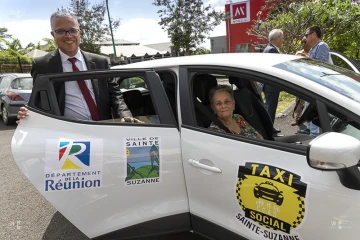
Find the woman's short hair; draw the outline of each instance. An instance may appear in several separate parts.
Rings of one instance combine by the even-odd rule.
[[[232,99],[234,99],[234,95],[233,90],[230,86],[226,85],[218,85],[210,89],[209,94],[209,100],[212,106],[213,102],[213,98],[215,94],[219,92],[224,92],[222,91],[229,93],[229,95],[230,95]]]

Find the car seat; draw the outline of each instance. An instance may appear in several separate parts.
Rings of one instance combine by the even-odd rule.
[[[211,108],[211,104],[209,100],[209,93],[210,89],[216,86],[217,86],[217,82],[216,78],[212,75],[208,74],[199,74],[195,76],[193,83],[193,94],[195,103],[196,111],[197,125],[203,127],[208,128],[210,125],[212,121],[204,113],[204,111],[206,111],[210,114],[214,114]],[[199,106],[199,102],[202,106],[204,106],[201,111],[197,106]],[[197,100],[200,99],[201,103]]]
[[[249,86],[251,86],[249,80],[237,78],[238,77],[229,77],[230,84],[235,84],[238,90],[234,90],[235,106],[235,112],[241,113],[241,114],[250,125],[254,128],[262,135],[264,139],[269,140],[273,140],[273,123],[270,117],[263,104],[259,99],[254,93],[250,91]]]
[[[133,116],[144,116],[144,108],[143,99],[141,91],[137,90],[131,90],[123,92],[123,96],[124,100]]]

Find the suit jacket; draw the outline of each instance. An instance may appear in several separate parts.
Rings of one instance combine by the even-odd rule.
[[[275,46],[273,44],[269,43],[264,50],[263,53],[279,53],[279,52]]]
[[[114,79],[91,79],[92,85],[94,90],[95,98],[101,121],[102,120],[111,119],[113,114],[113,118],[132,116],[132,115],[124,101],[119,85]],[[32,61],[32,65],[31,74],[35,83],[38,74],[59,73],[63,72],[63,68],[59,51],[58,49],[42,57],[37,58]],[[81,52],[85,61],[88,70],[92,70],[109,69],[108,61],[105,58],[98,55],[82,51]],[[57,97],[61,114],[64,115],[65,103],[65,86],[64,82],[54,83],[54,87]]]
[[[279,52],[275,46],[273,44],[269,43],[264,50],[263,53],[279,53]],[[263,89],[264,92],[280,92],[279,89],[276,88],[268,85],[266,84],[264,84]]]

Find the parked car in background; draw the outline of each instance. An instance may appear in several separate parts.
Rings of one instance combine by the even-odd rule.
[[[353,60],[347,57],[346,55],[342,53],[337,51],[332,50],[329,52],[330,58],[329,62],[332,64],[351,70],[357,73],[360,73],[360,66]]]
[[[14,74],[9,74],[1,75],[0,86],[0,113],[2,116],[3,123],[7,125],[14,123],[18,112],[20,107],[26,105],[30,97],[32,91],[33,83],[33,79],[30,74],[16,73],[12,73]]]

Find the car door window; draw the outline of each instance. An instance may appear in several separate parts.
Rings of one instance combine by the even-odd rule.
[[[330,126],[332,130],[332,131],[337,132],[351,136],[356,138],[360,141],[360,126],[359,122],[356,121],[349,117],[344,114],[340,113],[332,108],[328,106],[328,114],[330,121]]]
[[[102,106],[99,110],[99,114],[103,115],[100,122],[113,124],[120,123],[122,119],[116,110],[117,105],[113,105],[113,97],[115,93],[121,92],[125,103],[134,118],[138,120],[142,124],[165,124],[168,122],[159,116],[159,108],[155,108],[154,101],[155,93],[163,89],[155,89],[151,92],[148,87],[146,76],[140,75],[124,74],[127,76],[117,76],[111,79],[90,79],[87,84],[89,85],[97,104]],[[49,98],[44,91],[37,91],[31,100],[35,107],[53,114],[73,120],[89,120],[91,116],[89,115],[82,118],[75,114],[70,115],[70,117],[65,116],[67,107],[64,103],[64,98],[61,99],[61,93],[57,95],[58,106],[49,106]],[[109,86],[111,85],[112,89],[110,93],[106,92],[102,92],[100,97],[99,87],[103,87],[103,81],[107,81]],[[76,77],[63,83],[66,89],[67,84],[74,84],[80,78]],[[52,82],[56,92],[59,91],[61,83]],[[111,107],[111,112],[105,107]],[[171,112],[166,113],[171,115]]]
[[[13,89],[24,90],[31,90],[33,86],[33,80],[30,76],[29,78],[18,78],[13,80],[11,84],[11,88]]]
[[[6,89],[9,85],[11,81],[13,78],[11,77],[5,77],[7,76],[3,77],[1,82],[0,85],[0,91],[2,91]]]
[[[194,105],[197,127],[209,129],[224,134],[231,134],[237,137],[252,137],[254,140],[262,141],[261,138],[254,139],[258,133],[265,140],[294,144],[306,145],[309,141],[315,137],[308,134],[299,134],[298,131],[307,128],[309,118],[314,118],[317,116],[313,112],[298,124],[291,125],[295,118],[294,108],[300,117],[305,108],[305,101],[299,97],[296,96],[296,92],[280,91],[274,122],[274,124],[266,108],[266,104],[264,92],[259,88],[263,83],[261,79],[252,79],[248,76],[236,76],[236,74],[220,74],[216,72],[208,71],[208,72],[194,73],[192,85],[192,89],[194,97]],[[215,113],[209,98],[209,93],[211,89],[220,85],[225,85],[230,86],[233,90],[235,104],[233,113],[241,127],[241,132],[235,135],[227,130],[227,127],[222,124]],[[275,133],[274,128],[282,131],[279,133]],[[267,83],[267,88],[272,87],[272,84]]]
[[[349,70],[352,70],[353,72],[353,69],[345,60],[338,56],[333,54],[330,55],[332,60],[333,64],[338,66],[341,67],[345,68]]]

